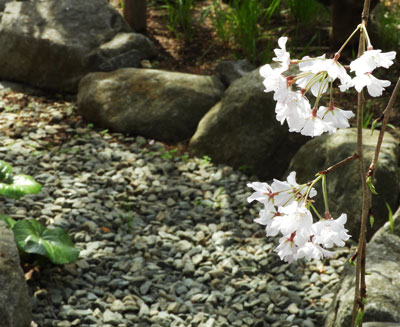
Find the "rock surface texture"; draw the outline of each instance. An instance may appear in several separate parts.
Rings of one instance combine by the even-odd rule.
[[[226,91],[222,100],[213,107],[201,120],[195,134],[190,141],[190,154],[201,157],[208,154],[214,162],[227,164],[237,168],[242,167],[262,178],[270,179],[281,177],[288,166],[291,158],[297,151],[300,146],[306,142],[308,138],[295,133],[289,133],[287,126],[282,126],[276,121],[274,108],[276,104],[271,93],[265,93],[261,77],[257,69],[234,81]]]
[[[367,292],[368,296],[365,308],[364,322],[370,322],[364,326],[379,326],[396,327],[400,325],[400,313],[399,309],[400,295],[400,210],[398,210],[394,216],[394,233],[387,222],[373,237],[367,246],[366,277]],[[346,264],[335,300],[327,317],[325,327],[338,327],[351,325],[351,311],[354,295],[355,267],[349,264]]]
[[[31,301],[23,272],[21,268],[19,256],[12,231],[8,228],[4,222],[0,222],[0,307],[0,323],[1,327],[29,327],[32,320],[32,308]]]
[[[81,114],[88,120],[99,126],[120,132],[140,135],[161,141],[174,142],[188,139],[193,135],[200,120],[207,112],[222,96],[224,89],[223,85],[216,77],[204,76],[147,69],[126,68],[109,73],[92,73],[86,76],[80,83],[78,95],[78,104]]]
[[[296,171],[298,180],[303,183],[312,180],[317,172],[323,170],[353,154],[356,147],[356,129],[339,129],[336,134],[317,137],[306,143],[293,158],[288,171]],[[327,188],[330,212],[336,218],[343,213],[347,213],[348,218],[346,226],[354,240],[358,240],[361,209],[361,183],[359,174],[358,161],[354,161],[340,167],[327,176]],[[385,201],[394,209],[396,206],[400,191],[399,186],[398,163],[399,158],[398,143],[390,134],[386,132],[383,142],[376,171],[374,183],[378,195],[372,197],[372,208],[375,221],[373,228],[369,228],[367,235],[369,239],[387,220],[388,212]],[[375,131],[372,136],[370,130],[364,130],[363,135],[365,164],[368,167],[373,157],[379,131]],[[319,183],[317,189],[316,206],[320,212],[324,213],[322,191]]]
[[[11,1],[7,3],[0,19],[0,78],[22,82],[46,89],[62,92],[76,92],[79,80],[90,71],[109,70],[130,65],[139,65],[141,59],[156,55],[153,46],[149,40],[143,36],[132,33],[131,29],[116,10],[111,7],[106,0],[93,0],[89,1],[69,0],[58,1],[50,0],[33,0],[31,1]]]

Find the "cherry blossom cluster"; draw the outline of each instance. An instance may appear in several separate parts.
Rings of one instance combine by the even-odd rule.
[[[286,181],[273,180],[272,184],[257,182],[250,183],[246,186],[253,188],[254,193],[247,198],[248,202],[257,201],[263,204],[263,208],[259,213],[259,217],[253,221],[265,226],[267,236],[275,236],[280,233],[282,236],[279,241],[279,245],[275,250],[281,259],[290,263],[297,259],[304,258],[308,260],[313,259],[321,259],[325,257],[330,257],[335,253],[326,249],[335,246],[345,246],[344,242],[350,238],[344,226],[347,220],[347,214],[342,214],[339,218],[333,219],[328,212],[326,217],[315,223],[313,221],[313,217],[309,209],[311,202],[308,200],[317,194],[316,190],[310,185],[306,184],[300,185],[296,183],[296,172],[291,172]]]
[[[347,73],[346,68],[339,63],[340,52],[331,59],[327,59],[324,55],[314,58],[306,56],[299,60],[290,60],[290,54],[286,50],[287,37],[281,37],[278,41],[279,48],[274,50],[276,57],[272,58],[276,65],[265,65],[260,68],[260,74],[264,79],[265,92],[274,92],[274,99],[277,103],[275,110],[277,119],[282,125],[286,120],[291,132],[298,132],[304,135],[314,137],[326,132],[332,134],[339,128],[346,128],[350,126],[348,120],[355,116],[351,110],[342,110],[334,105],[332,93],[334,81],[339,81],[339,89],[344,92],[353,86],[359,93],[365,86],[371,96],[376,97],[381,95],[385,87],[390,86],[390,81],[378,79],[371,74],[375,68],[380,67],[388,68],[393,62],[397,52],[383,53],[379,50],[366,50],[362,56],[350,63],[349,70],[356,74],[353,78]],[[299,69],[299,74],[286,76],[290,66],[297,64]],[[329,89],[329,103],[325,106],[319,104]],[[307,96],[310,92],[315,100],[312,106]]]

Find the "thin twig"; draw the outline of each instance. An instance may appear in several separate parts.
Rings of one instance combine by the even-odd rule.
[[[319,172],[319,174],[328,174],[335,170],[337,168],[353,160],[358,158],[358,154],[356,153],[354,153],[354,154],[333,165],[326,169]]]
[[[387,124],[389,118],[396,99],[399,93],[400,89],[400,76],[399,78],[394,89],[389,101],[382,115],[383,117],[382,125],[379,134],[374,157],[370,165],[367,173],[367,177],[371,176],[373,177],[374,175],[379,156],[380,151],[383,140],[384,134]]]

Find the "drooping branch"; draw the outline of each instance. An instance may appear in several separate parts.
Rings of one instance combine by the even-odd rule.
[[[359,160],[360,174],[362,186],[362,207],[360,231],[358,246],[358,252],[356,268],[355,285],[355,295],[353,304],[352,319],[352,327],[355,324],[357,315],[360,311],[364,312],[364,307],[363,303],[366,296],[365,269],[366,259],[365,247],[366,239],[366,229],[370,195],[366,181],[366,172],[364,163],[363,152],[362,125],[363,110],[365,101],[362,90],[358,95],[357,102],[357,145],[356,152]],[[361,24],[367,27],[371,0],[364,0],[364,5],[361,17]],[[362,28],[360,31],[360,37],[358,53],[359,58],[365,50],[365,33]],[[362,318],[358,325],[360,327],[362,326]]]

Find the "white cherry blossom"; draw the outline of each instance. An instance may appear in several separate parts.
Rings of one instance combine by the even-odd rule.
[[[317,116],[322,118],[322,120],[328,123],[332,123],[335,129],[340,128],[346,128],[350,127],[350,125],[348,121],[349,119],[354,117],[355,116],[353,112],[349,110],[343,110],[331,104],[329,107],[320,106],[317,113]]]
[[[279,243],[278,247],[274,250],[279,256],[281,260],[291,263],[296,259],[298,248],[294,243],[292,239],[291,241],[290,234],[279,239]]]
[[[272,221],[271,225],[271,229],[279,231],[283,235],[294,234],[294,241],[297,246],[303,245],[309,238],[312,234],[312,229],[313,219],[311,214],[309,210],[303,205],[296,201],[295,201],[290,204],[283,207],[279,207],[279,212],[283,215],[275,217]]]
[[[290,56],[289,52],[286,51],[286,45],[288,38],[286,37],[280,37],[278,40],[278,44],[280,48],[281,49],[274,49],[274,53],[277,56],[271,59],[276,62],[280,62],[280,66],[283,71],[285,71],[289,68],[290,62]]]
[[[335,219],[325,219],[313,224],[314,237],[313,240],[314,242],[322,245],[327,248],[331,248],[335,245],[340,246],[344,246],[346,241],[351,237],[347,234],[348,230],[344,228],[344,224],[345,224],[347,220],[347,214],[342,214],[339,218]]]
[[[380,67],[388,68],[392,65],[394,60],[396,56],[396,52],[394,51],[383,53],[379,50],[368,50],[363,53],[360,57],[350,63],[350,70],[358,75],[362,75],[366,73],[371,73],[375,68]]]
[[[299,132],[303,128],[305,121],[306,117],[311,113],[311,107],[309,101],[299,92],[288,92],[283,102],[278,101],[278,102],[275,108],[276,118],[282,125],[286,119],[290,131]]]
[[[251,183],[248,183],[247,186],[252,188],[255,192],[246,199],[250,203],[255,200],[264,204],[271,200],[270,196],[273,192],[271,187],[268,183],[262,182],[255,182]]]
[[[353,83],[355,88],[359,93],[366,86],[369,94],[373,97],[377,97],[382,95],[384,88],[390,86],[391,82],[387,80],[382,80],[375,78],[372,74],[368,73],[366,73],[361,75],[356,75],[353,79]]]
[[[320,260],[324,258],[325,257],[332,257],[334,253],[334,252],[326,250],[319,245],[313,242],[307,242],[301,247],[297,250],[297,255],[296,253],[295,259],[299,259],[304,258],[307,260],[315,259]]]
[[[286,97],[290,89],[288,86],[286,78],[282,75],[279,69],[273,68],[268,64],[261,67],[259,71],[261,76],[264,78],[263,84],[265,88],[264,92],[268,93],[269,92],[274,92],[274,101],[283,101]]]
[[[325,93],[327,91],[329,83],[329,78],[322,74],[316,74],[311,73],[307,74],[304,74],[304,77],[302,77],[296,80],[296,84],[302,89],[306,90],[306,91],[310,90],[314,97],[318,97]]]
[[[271,185],[273,192],[277,193],[274,198],[274,202],[276,206],[281,206],[289,204],[293,202],[295,193],[297,192],[301,195],[304,195],[307,189],[305,186],[300,191],[299,186],[296,181],[296,172],[292,171],[288,176],[286,181],[281,181],[274,179]],[[317,193],[313,187],[309,194],[310,198],[314,197]]]
[[[311,114],[307,117],[305,121],[304,126],[301,131],[301,134],[307,136],[315,137],[327,132],[330,134],[334,133],[336,130],[332,122],[327,122],[320,118],[319,116]]]
[[[271,225],[272,219],[276,216],[277,212],[275,207],[271,201],[266,202],[268,203],[264,203],[264,209],[259,212],[259,216],[260,215],[258,218],[254,219],[254,222],[267,226],[267,228]]]

